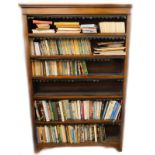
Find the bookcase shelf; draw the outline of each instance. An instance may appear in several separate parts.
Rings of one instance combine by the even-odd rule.
[[[131,4],[120,4],[80,5],[73,5],[69,4],[65,5],[39,4],[21,4],[24,27],[24,34],[26,53],[26,59],[28,78],[30,100],[33,130],[34,148],[36,152],[40,151],[41,149],[54,147],[77,146],[98,146],[113,147],[122,152],[124,119],[125,111],[126,87],[128,63],[130,24],[131,12]],[[80,143],[68,143],[70,138],[75,141],[75,130],[81,131],[82,130],[85,135],[86,139],[80,139]],[[63,24],[58,28],[55,22],[75,24],[70,31],[70,33],[60,33],[60,32],[64,32]],[[60,137],[60,143],[53,143],[55,139],[48,141],[49,133],[51,137],[58,136],[56,133],[61,133]],[[81,25],[93,26],[86,31],[94,29],[96,33],[80,33],[84,32]],[[77,117],[66,117],[70,110],[80,116],[81,120]],[[88,102],[93,107],[85,108],[82,116],[82,106],[86,106]],[[67,141],[63,144],[61,141],[70,132],[72,137],[66,137]],[[51,111],[52,116],[49,122],[46,116],[39,114],[40,112],[45,115],[49,115]],[[44,22],[44,27],[41,28],[34,22]],[[56,74],[50,71],[54,68],[58,70]],[[111,54],[105,56],[104,50],[105,50]],[[105,119],[104,111],[110,117]],[[61,31],[58,33],[44,33],[42,32],[52,32]],[[97,114],[100,119],[96,119],[93,115]],[[64,114],[65,119],[62,119],[62,115],[65,110],[67,110]],[[84,120],[86,113],[90,118]],[[54,115],[57,113],[60,117],[57,119]],[[104,23],[108,23],[105,27],[100,25]],[[37,115],[42,116],[41,120],[40,122]],[[111,117],[116,115],[116,112],[118,117]],[[77,28],[77,22],[80,27]],[[33,33],[35,32],[39,32],[39,29],[41,33]],[[68,56],[64,54],[68,52]],[[69,103],[68,110],[66,108]],[[76,31],[71,31],[76,28]],[[59,121],[50,121],[52,120],[58,120]],[[111,116],[110,113],[110,107],[111,109]],[[118,52],[116,54],[112,52]],[[115,111],[119,109],[119,112]]]
[[[97,92],[84,92],[78,93],[68,92],[64,93],[66,92],[61,93],[63,92],[59,93],[35,93],[33,96],[34,99],[96,99],[100,98],[98,99],[111,98],[109,99],[118,98],[122,98],[123,96],[122,92],[105,92],[107,93],[103,92],[105,93]]]
[[[119,37],[126,36],[126,33],[78,33],[80,34],[72,33],[64,33],[60,34],[58,33],[59,34],[55,33],[51,34],[47,33],[43,34],[45,33],[41,34],[37,34],[29,33],[28,36],[31,37],[96,37],[94,38],[99,37],[103,37],[110,36]]]
[[[99,75],[86,75],[72,76],[52,76],[44,77],[46,76],[39,77],[35,76],[37,77],[32,77],[33,80],[45,80],[60,79],[123,79],[124,78],[123,74],[103,74]]]
[[[71,59],[104,59],[111,58],[109,59],[114,58],[124,59],[125,57],[125,55],[57,55],[55,56],[31,56],[31,59],[36,59],[40,60],[38,59],[43,60],[53,60],[51,59],[56,60]]]
[[[40,125],[44,125],[59,124],[119,124],[122,122],[119,120],[72,120],[68,121],[63,121],[65,122],[59,121],[53,121],[47,122],[35,121],[35,124]]]
[[[47,148],[54,147],[63,147],[68,146],[72,147],[81,146],[98,146],[113,147],[118,148],[120,144],[120,140],[119,137],[109,137],[111,138],[107,138],[105,141],[101,142],[90,142],[78,143],[74,144],[66,143],[67,144],[63,143],[59,144],[52,143],[40,144],[36,144],[37,149]],[[119,149],[118,150],[119,152]]]

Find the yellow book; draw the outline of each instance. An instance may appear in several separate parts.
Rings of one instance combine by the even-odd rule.
[[[79,25],[79,22],[54,22],[54,25],[58,26],[62,25],[60,26],[65,25],[65,26],[68,25],[68,26],[71,25],[75,25],[73,26],[77,25],[75,26]]]

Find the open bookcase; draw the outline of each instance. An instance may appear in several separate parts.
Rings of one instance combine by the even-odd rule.
[[[120,151],[122,150],[125,107],[125,103],[127,76],[127,72],[129,48],[130,20],[131,16],[130,13],[131,5],[127,4],[120,4],[82,5],[73,5],[21,4],[23,20],[26,57],[27,68],[29,89],[33,131],[34,145],[35,151],[38,151],[44,148],[64,146],[100,146],[113,147]],[[34,20],[41,21],[52,21],[52,23],[49,28],[45,23],[45,25],[50,29],[58,30],[54,22],[78,22],[79,25],[86,24],[95,24],[95,29],[96,33],[82,33],[82,30],[78,33],[71,31],[67,33],[43,33],[43,30],[39,33],[33,33],[33,30],[37,30]],[[95,46],[103,43],[102,51],[105,48],[104,43],[108,44],[108,47],[119,46],[118,48],[123,48],[123,53],[119,54],[119,50],[117,50],[113,53],[94,54],[94,50],[100,50],[101,46],[97,47]],[[123,30],[117,31],[114,25],[103,25],[103,31],[101,31],[100,22],[115,23],[123,23],[124,25]],[[56,43],[58,54],[49,54],[55,47],[50,41]],[[89,53],[83,53],[87,50],[89,49]],[[87,30],[95,30],[92,28],[88,28]],[[49,49],[45,47],[47,42]],[[38,54],[37,47],[40,49]]]

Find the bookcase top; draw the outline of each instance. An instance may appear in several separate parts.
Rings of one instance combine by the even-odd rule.
[[[92,7],[95,8],[93,7],[98,8],[132,8],[132,5],[130,4],[22,4],[24,3],[18,5],[22,8],[55,8],[59,7],[60,8],[67,8],[72,7],[81,8],[85,7],[83,8],[90,8]]]

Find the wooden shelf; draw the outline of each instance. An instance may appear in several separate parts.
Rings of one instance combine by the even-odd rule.
[[[46,148],[55,147],[70,146],[74,146],[72,147],[79,146],[105,146],[110,147],[108,146],[112,147],[116,147],[116,149],[119,145],[120,141],[119,137],[109,137],[111,138],[107,138],[105,141],[101,142],[90,142],[78,143],[74,144],[68,143],[60,143],[62,144],[51,143],[37,144],[37,149]]]
[[[57,33],[43,33],[39,34],[29,33],[28,36],[31,37],[63,37],[61,36],[66,37],[99,37],[114,36],[126,36],[126,33],[61,33],[63,34]]]
[[[67,120],[63,122],[61,121],[51,121],[47,122],[39,121],[35,121],[35,124],[40,125],[46,125],[61,124],[119,124],[122,122],[119,120]]]
[[[124,59],[125,57],[125,55],[55,55],[51,56],[31,56],[31,59],[36,59],[45,60],[49,59],[50,60],[55,59],[53,60],[68,59],[102,59],[111,58],[115,58]]]
[[[121,98],[123,97],[122,94],[123,96],[122,92],[61,92],[53,93],[55,92],[51,93],[43,92],[41,94],[41,92],[39,93],[35,93],[33,96],[34,99],[99,99],[110,98],[108,99],[113,98]]]
[[[32,77],[33,80],[45,80],[60,79],[122,79],[125,77],[121,74],[102,74],[98,75],[86,75],[72,76],[46,76],[48,77],[44,76],[40,76]]]

